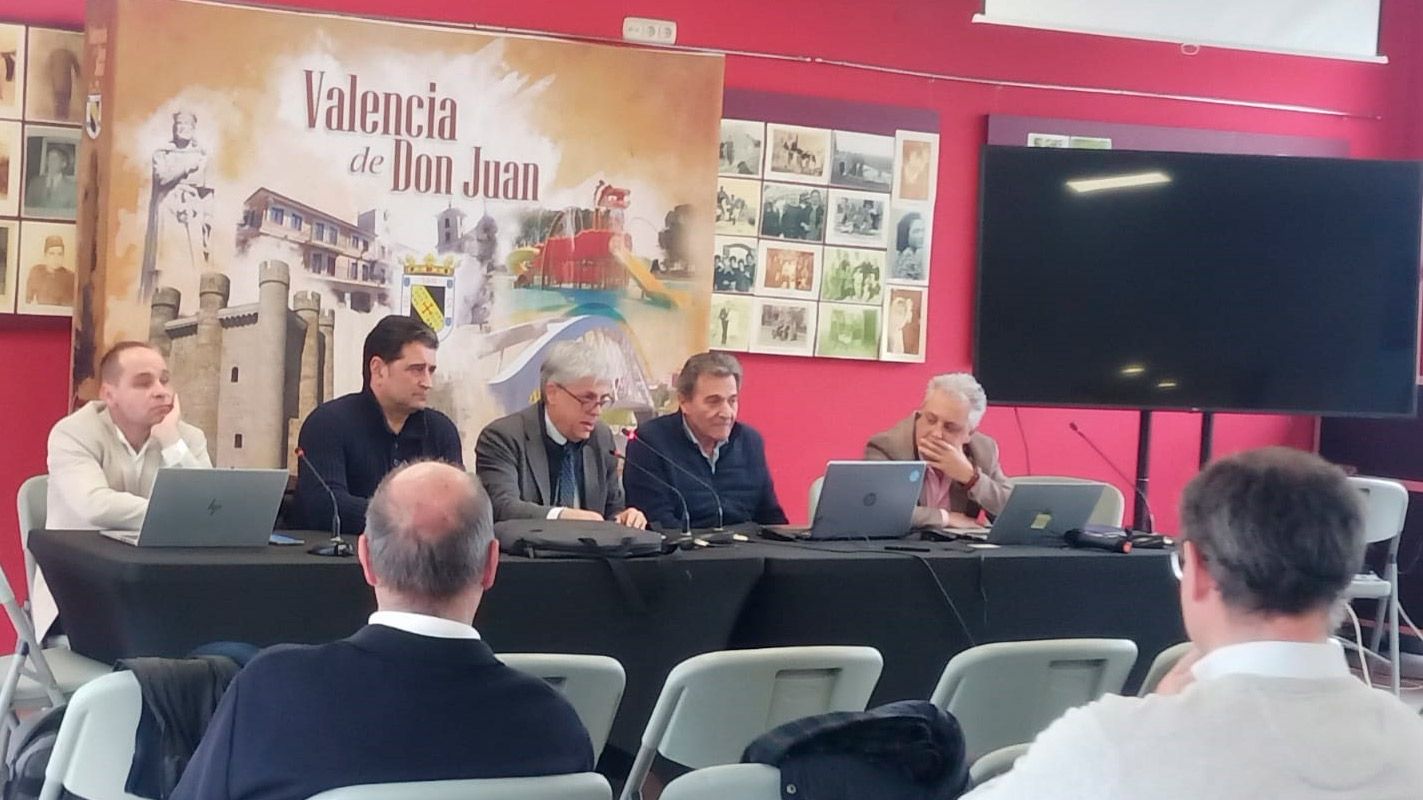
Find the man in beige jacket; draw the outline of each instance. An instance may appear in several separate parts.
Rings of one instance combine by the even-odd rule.
[[[925,461],[929,464],[920,501],[912,517],[913,527],[974,527],[980,525],[979,516],[982,510],[993,516],[1002,512],[1013,486],[1001,469],[997,442],[976,430],[987,408],[987,395],[974,377],[967,373],[949,373],[931,378],[919,410],[893,427],[872,437],[865,447],[866,460]]]
[[[107,352],[100,363],[100,400],[88,403],[54,425],[48,440],[48,483],[46,528],[53,530],[140,529],[157,473],[161,467],[211,468],[203,431],[180,420],[181,410],[163,356],[148,344],[122,341]],[[58,614],[42,575],[37,573],[31,600],[36,631],[43,636]]]

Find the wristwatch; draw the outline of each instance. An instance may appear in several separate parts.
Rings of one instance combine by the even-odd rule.
[[[971,490],[979,481],[982,475],[981,470],[975,466],[972,478],[964,484],[964,486],[966,491]]]

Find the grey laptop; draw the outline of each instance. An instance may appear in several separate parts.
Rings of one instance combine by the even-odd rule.
[[[1002,513],[996,518],[987,532],[987,542],[1001,545],[1060,543],[1066,531],[1084,527],[1088,522],[1104,490],[1101,484],[1024,484],[1015,486]]]
[[[126,543],[144,547],[252,547],[268,545],[288,478],[287,470],[261,469],[182,469],[162,468],[157,474],[141,531],[101,531],[102,535]]]
[[[808,539],[823,539],[900,538],[910,532],[913,512],[921,494],[926,463],[917,461],[830,461],[827,467],[820,497],[810,529]]]

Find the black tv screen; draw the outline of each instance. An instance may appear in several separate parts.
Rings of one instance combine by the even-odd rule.
[[[1420,195],[1423,178],[1419,163],[1288,157],[988,146],[983,159],[974,368],[993,401],[1004,404],[1384,415],[1413,414],[1418,371]]]

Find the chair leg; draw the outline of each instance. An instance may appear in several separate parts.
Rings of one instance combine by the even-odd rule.
[[[1390,563],[1388,573],[1391,590],[1388,602],[1390,649],[1390,655],[1393,667],[1391,686],[1393,693],[1398,697],[1401,693],[1401,666],[1399,615],[1399,582],[1398,571],[1396,563]]]
[[[656,748],[645,745],[641,745],[628,775],[627,781],[620,795],[618,800],[642,800],[642,788],[650,771],[656,752]]]

